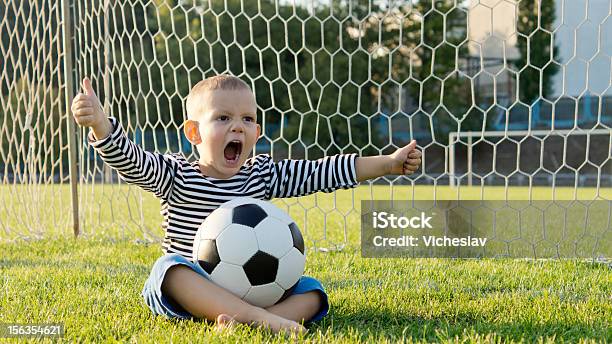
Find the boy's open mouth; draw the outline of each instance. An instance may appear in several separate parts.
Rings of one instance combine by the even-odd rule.
[[[224,150],[224,156],[228,163],[231,164],[235,164],[239,159],[242,149],[242,142],[241,142],[237,140],[234,140],[229,142],[226,146]]]

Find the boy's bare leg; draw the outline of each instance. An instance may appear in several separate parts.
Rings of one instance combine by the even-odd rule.
[[[220,315],[227,315],[234,320],[241,323],[252,324],[268,328],[275,332],[287,331],[292,332],[297,332],[306,330],[296,322],[274,314],[262,308],[251,305],[203,277],[185,265],[177,265],[168,270],[162,284],[162,291],[166,296],[171,298],[188,312],[196,317],[203,318],[214,321],[220,318],[225,323],[226,317]]]
[[[318,291],[311,291],[303,294],[295,294],[290,296],[281,302],[267,308],[266,310],[281,317],[301,323],[310,320],[319,310],[321,305],[322,297]]]

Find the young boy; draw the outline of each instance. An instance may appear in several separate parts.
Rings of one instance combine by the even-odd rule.
[[[191,262],[193,240],[198,227],[209,214],[223,203],[236,197],[245,196],[268,200],[277,197],[292,197],[310,194],[318,191],[329,192],[337,189],[355,187],[358,182],[388,174],[411,174],[419,168],[421,153],[415,149],[415,141],[389,155],[358,157],[354,154],[329,156],[315,161],[287,159],[274,163],[269,155],[249,156],[260,134],[260,127],[257,123],[255,98],[249,86],[237,77],[220,75],[200,81],[192,88],[186,102],[187,120],[184,124],[184,132],[189,141],[196,146],[199,154],[199,162],[188,162],[182,154],[159,154],[146,151],[129,140],[115,118],[105,116],[89,79],[83,79],[83,91],[74,98],[72,110],[76,123],[90,129],[88,140],[106,163],[116,170],[124,180],[153,193],[160,199],[165,235],[162,246],[165,255],[157,260],[141,294],[153,313],[173,318],[203,318],[216,321],[219,327],[228,326],[236,321],[268,328],[275,332],[305,330],[300,323],[317,321],[326,315],[329,307],[327,296],[320,282],[311,277],[303,276],[299,281],[293,294],[281,302],[265,309],[251,305],[210,281],[209,276],[199,265]]]

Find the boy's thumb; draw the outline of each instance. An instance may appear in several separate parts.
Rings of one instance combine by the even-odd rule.
[[[90,96],[95,96],[95,92],[93,89],[90,79],[86,77],[86,78],[83,79],[83,84],[82,84],[85,95]]]
[[[408,153],[412,151],[416,148],[416,140],[411,140],[411,142],[403,148]]]

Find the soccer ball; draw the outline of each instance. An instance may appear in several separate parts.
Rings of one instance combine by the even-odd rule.
[[[255,306],[268,307],[282,300],[291,294],[303,272],[305,264],[304,241],[299,229],[289,215],[271,203],[247,197],[243,197],[224,203],[207,217],[197,231],[193,248],[193,260],[209,273],[211,280],[215,283]]]

